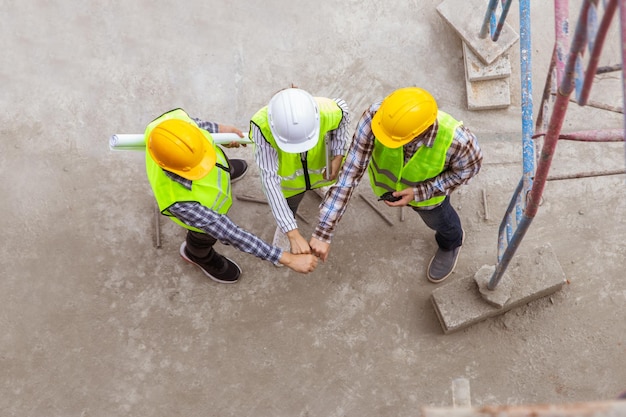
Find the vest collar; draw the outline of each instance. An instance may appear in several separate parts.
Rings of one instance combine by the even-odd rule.
[[[404,146],[409,149],[416,149],[421,146],[425,146],[431,148],[433,145],[437,136],[439,126],[437,119],[427,130],[411,141]]]
[[[164,169],[163,168],[163,172],[167,175],[167,177],[176,182],[184,186],[186,189],[191,190],[192,188],[192,181],[182,177],[176,174],[171,172]]]

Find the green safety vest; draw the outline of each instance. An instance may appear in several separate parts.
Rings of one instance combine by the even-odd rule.
[[[404,166],[404,147],[392,148],[386,147],[376,139],[368,168],[370,184],[375,194],[379,196],[389,191],[399,191],[410,187],[414,187],[419,183],[437,176],[443,171],[447,153],[453,139],[456,128],[463,123],[456,120],[446,113],[439,111],[437,118],[439,125],[437,135],[432,147],[421,146]],[[427,200],[418,202],[412,200],[409,204],[416,207],[434,206],[441,203],[446,196],[438,196]]]
[[[222,150],[214,144],[213,139],[208,131],[200,129],[204,136],[215,148],[217,160],[216,165],[205,177],[193,181],[191,190],[170,179],[163,170],[151,157],[148,151],[146,151],[146,164],[147,176],[158,204],[160,212],[178,224],[187,229],[200,232],[204,231],[185,224],[172,215],[167,209],[176,202],[197,202],[220,214],[226,214],[232,204],[230,173],[221,167],[228,167],[228,161]],[[152,130],[163,121],[169,119],[179,119],[198,126],[183,109],[176,109],[164,114],[150,123],[145,130],[144,137],[147,145]]]
[[[258,111],[251,119],[251,123],[257,126],[268,142],[276,151],[278,155],[278,175],[281,180],[281,188],[283,195],[287,198],[301,193],[309,189],[313,189],[332,184],[335,181],[328,181],[324,179],[323,172],[326,165],[324,137],[328,132],[337,128],[343,117],[343,112],[335,101],[327,98],[315,97],[320,111],[320,128],[319,139],[316,145],[306,153],[305,162],[299,153],[288,153],[281,150],[277,145],[270,128],[267,115],[267,106]],[[250,139],[253,140],[252,129],[249,134]],[[309,182],[309,186],[307,189],[307,177]],[[303,163],[306,162],[306,171]]]

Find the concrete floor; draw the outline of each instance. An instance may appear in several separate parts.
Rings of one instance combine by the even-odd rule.
[[[176,106],[193,115],[247,129],[248,118],[279,89],[293,83],[318,95],[345,98],[353,111],[353,125],[367,105],[401,86],[418,85],[430,90],[444,109],[463,121],[479,135],[486,162],[478,177],[453,197],[468,234],[453,281],[495,261],[498,224],[521,174],[519,44],[512,48],[511,106],[504,110],[471,112],[466,108],[461,41],[435,11],[440,0],[389,2],[187,1],[184,7],[162,2],[133,1],[81,2],[3,0],[0,27],[2,98],[0,117],[1,227],[5,237],[0,244],[0,416],[418,416],[422,406],[451,406],[451,380],[462,377],[470,380],[474,405],[561,403],[614,399],[626,386],[625,268],[624,175],[548,182],[543,204],[519,251],[550,242],[570,283],[558,293],[451,335],[443,335],[428,297],[435,287],[423,274],[435,247],[433,235],[414,214],[401,223],[398,211],[386,210],[395,225],[389,226],[360,199],[354,198],[333,242],[331,258],[310,275],[302,276],[222,246],[245,269],[241,281],[232,287],[211,282],[177,255],[184,231],[164,218],[160,221],[162,248],[155,248],[154,202],[144,173],[143,153],[110,152],[107,140],[112,133],[139,133],[151,119]],[[552,172],[560,174],[624,168],[624,144],[561,144],[557,149]],[[553,15],[550,2],[532,2],[533,95],[538,106],[553,45]],[[240,225],[269,240],[275,229],[268,206],[238,201],[230,215]],[[571,105],[563,130],[622,127],[622,115]],[[592,100],[621,106],[619,76],[600,76]],[[263,196],[255,166],[234,188],[235,195]],[[319,200],[313,193],[305,198],[301,211],[311,222],[300,226],[308,234],[312,230]],[[621,50],[613,36],[601,65],[615,64]],[[251,149],[236,149],[228,154],[253,162]],[[517,10],[512,10],[508,22],[517,29]],[[371,195],[365,181],[358,192]]]

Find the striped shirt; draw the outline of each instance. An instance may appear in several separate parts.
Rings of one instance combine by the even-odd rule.
[[[367,169],[374,146],[374,136],[371,129],[371,121],[383,101],[379,101],[366,110],[359,121],[344,163],[336,183],[332,185],[320,207],[319,221],[312,237],[330,244],[336,226],[345,212],[349,200]],[[456,130],[450,147],[447,152],[443,170],[439,175],[419,183],[414,187],[415,201],[424,201],[433,197],[449,195],[453,190],[466,183],[479,172],[482,162],[482,152],[475,136],[465,127],[461,125]],[[418,137],[404,145],[405,164],[421,146],[432,147],[439,128],[436,120],[433,125]]]
[[[168,207],[169,212],[184,224],[204,231],[226,245],[230,245],[242,251],[271,262],[277,264],[282,254],[282,249],[270,245],[253,234],[239,227],[226,215],[220,214],[197,202],[177,202]],[[169,178],[190,190],[192,188],[193,182],[166,170],[163,170]],[[218,133],[219,127],[218,123],[204,121],[194,118],[199,127],[211,133]]]
[[[263,189],[266,196],[272,212],[279,228],[284,233],[298,228],[294,215],[289,208],[286,200],[281,190],[281,180],[277,173],[278,169],[278,156],[277,151],[266,139],[261,131],[256,124],[251,123],[251,128],[253,140],[255,144],[255,159],[260,171]],[[342,155],[345,153],[349,140],[349,110],[348,106],[344,100],[337,98],[334,100],[342,111],[342,119],[337,128],[329,132],[329,136],[333,156]]]

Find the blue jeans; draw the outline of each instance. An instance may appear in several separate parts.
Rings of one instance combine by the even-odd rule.
[[[446,196],[445,200],[438,206],[430,210],[427,210],[411,206],[412,209],[417,212],[428,227],[436,232],[435,237],[438,245],[442,250],[449,251],[454,249],[462,245],[463,236],[463,232],[459,216],[450,203],[450,197]]]

